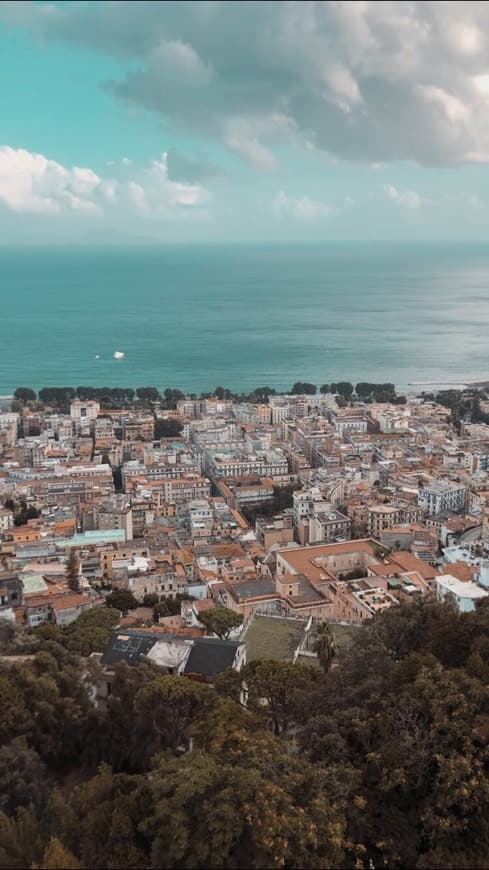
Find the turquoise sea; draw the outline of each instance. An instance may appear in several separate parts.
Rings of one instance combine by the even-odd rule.
[[[9,393],[18,385],[40,388],[45,385],[171,386],[190,391],[210,390],[219,385],[243,391],[265,384],[284,390],[300,379],[320,383],[341,379],[395,382],[403,390],[412,382],[452,382],[489,379],[489,245],[417,244],[378,244],[353,244],[182,246],[152,248],[0,249],[0,393]],[[111,358],[116,349],[126,354],[121,361]]]

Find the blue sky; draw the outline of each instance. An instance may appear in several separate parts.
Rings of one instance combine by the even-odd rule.
[[[0,234],[3,242],[248,241],[419,239],[487,239],[489,210],[489,5],[477,3],[153,2],[17,3],[0,4],[0,69],[4,85],[0,93]]]

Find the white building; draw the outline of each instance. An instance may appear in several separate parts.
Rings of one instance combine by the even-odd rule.
[[[83,401],[76,399],[70,403],[70,414],[77,432],[81,430],[85,426],[90,426],[97,419],[100,409],[99,403],[95,401]]]
[[[447,511],[460,512],[464,510],[466,499],[466,487],[447,482],[441,481],[434,481],[418,489],[418,505],[427,510],[430,516]]]
[[[12,528],[14,524],[13,513],[9,510],[5,508],[0,508],[0,533],[7,531]]]
[[[455,602],[459,611],[464,612],[474,611],[477,601],[488,596],[489,592],[483,589],[474,582],[464,582],[448,574],[435,577],[436,589],[436,593],[439,600],[451,599]]]
[[[335,432],[342,437],[346,434],[355,432],[362,433],[366,433],[368,426],[366,414],[364,411],[360,411],[351,410],[332,414],[332,421],[335,428]]]
[[[289,473],[287,458],[280,449],[270,451],[258,451],[254,453],[245,454],[236,452],[220,453],[207,451],[207,468],[211,475],[217,477],[233,477],[253,474],[274,479],[283,479],[287,481]]]

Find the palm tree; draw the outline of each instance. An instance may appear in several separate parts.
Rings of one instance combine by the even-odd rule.
[[[330,626],[328,622],[321,622],[314,628],[314,635],[313,650],[317,655],[319,663],[325,672],[329,670],[335,656],[335,646],[334,637]]]

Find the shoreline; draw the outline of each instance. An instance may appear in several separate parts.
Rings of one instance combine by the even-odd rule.
[[[489,380],[454,380],[432,380],[414,381],[394,386],[396,395],[412,395],[419,396],[426,392],[430,392],[433,390],[419,388],[433,388],[434,392],[439,388],[451,389],[463,391],[474,388],[489,389]],[[216,387],[203,390],[180,390],[176,388],[169,388],[181,392],[186,398],[194,395],[200,398],[214,394]],[[142,385],[128,386],[117,385],[113,386],[104,385],[100,386],[91,384],[86,388],[96,390],[104,389],[110,390],[140,389]],[[264,385],[260,387],[254,387],[250,391],[225,388],[233,397],[248,396],[252,394],[254,390],[259,390],[271,385]],[[80,388],[69,385],[54,385],[46,387],[27,387],[38,393],[43,389],[71,389],[75,391]],[[14,392],[20,387],[15,387],[9,392],[0,393],[0,404],[14,400]],[[293,394],[291,385],[290,389],[271,388],[275,396],[285,396]],[[320,384],[316,384],[316,394],[308,394],[312,397],[321,395]],[[350,383],[355,387],[355,382],[345,382]],[[161,389],[156,386],[157,391]],[[335,383],[343,383],[339,381]]]

